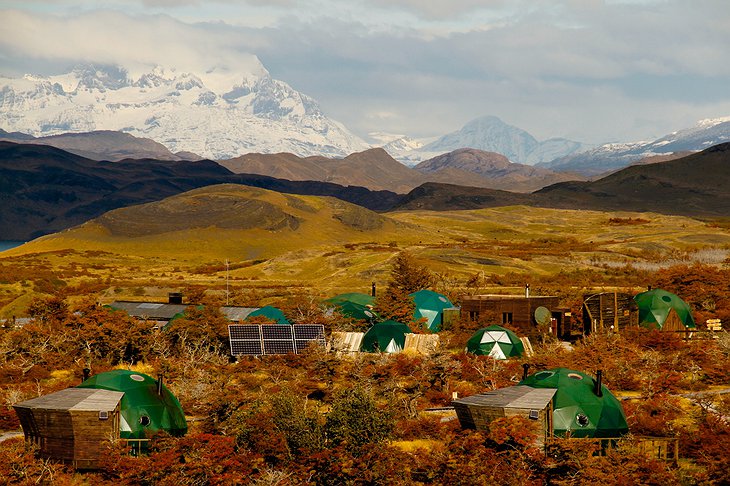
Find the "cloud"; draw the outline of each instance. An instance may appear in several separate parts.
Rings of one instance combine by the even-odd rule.
[[[114,63],[141,68],[155,64],[173,65],[181,70],[217,69],[231,73],[261,70],[258,58],[274,77],[317,99],[326,113],[363,135],[377,130],[428,137],[456,129],[472,118],[493,113],[544,138],[567,135],[590,141],[643,138],[680,128],[697,119],[730,114],[730,55],[726,54],[730,39],[730,8],[720,0],[696,0],[689,4],[680,0],[453,0],[359,0],[347,3],[330,0],[249,0],[245,2],[196,0],[140,0],[123,12],[94,10],[94,2],[83,2],[83,13],[58,8],[56,16],[17,10],[0,12],[0,68],[4,74],[21,74],[28,69],[43,75],[80,61]],[[266,16],[266,23],[259,22],[257,15]]]

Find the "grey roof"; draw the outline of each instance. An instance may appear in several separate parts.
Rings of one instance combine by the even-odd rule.
[[[225,306],[220,308],[221,313],[228,319],[232,321],[240,321],[244,320],[253,312],[259,309],[258,307],[245,307],[229,306]]]
[[[132,317],[156,320],[169,320],[177,314],[185,311],[188,305],[182,304],[175,304],[151,302],[114,301],[110,305],[110,307],[127,312]]]
[[[552,388],[533,388],[528,386],[519,385],[515,386],[503,388],[455,400],[451,403],[472,406],[478,406],[508,408],[531,409],[543,409],[549,404],[557,390]]]
[[[185,311],[192,304],[175,304],[152,302],[116,301],[109,304],[110,307],[127,312],[132,317],[164,321],[172,319],[174,316]],[[247,316],[259,308],[257,307],[222,306],[220,310],[224,317],[232,321],[240,321],[245,320]]]
[[[93,411],[109,411],[115,408],[123,396],[125,392],[86,388],[68,388],[63,390],[36,398],[17,403],[13,407],[24,408],[58,410]]]

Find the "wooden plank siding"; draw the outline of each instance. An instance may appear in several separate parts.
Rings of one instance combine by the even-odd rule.
[[[120,438],[120,406],[123,392],[93,389],[70,388],[61,391],[15,404],[14,408],[21,424],[26,440],[33,442],[39,446],[39,455],[44,458],[60,461],[82,469],[92,469],[98,467],[99,458],[104,452],[107,441]]]
[[[567,308],[561,307],[557,296],[494,295],[466,295],[461,297],[461,316],[477,322],[480,318],[490,318],[495,321],[488,324],[499,324],[511,326],[519,330],[523,334],[533,338],[540,334],[540,330],[534,316],[535,310],[539,307],[546,307],[551,313],[552,317],[555,321],[555,326],[551,331],[559,338],[569,338],[571,333],[570,318]]]
[[[613,292],[601,292],[593,294],[587,294],[583,296],[583,312],[584,334],[588,335],[595,332],[618,332],[626,327],[638,325],[638,309],[632,294]]]

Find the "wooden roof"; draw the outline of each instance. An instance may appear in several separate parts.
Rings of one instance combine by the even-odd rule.
[[[545,408],[549,404],[557,390],[552,388],[534,388],[522,385],[517,385],[459,399],[453,401],[454,404],[460,404],[470,406],[476,406],[525,409],[535,409],[540,410]]]
[[[86,388],[68,388],[64,390],[14,404],[15,408],[24,408],[58,410],[91,411],[106,411],[113,410],[117,405],[125,392]]]

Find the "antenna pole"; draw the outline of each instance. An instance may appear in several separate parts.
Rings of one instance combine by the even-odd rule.
[[[226,266],[226,304],[228,307],[229,303],[229,261],[227,258],[225,262]]]

